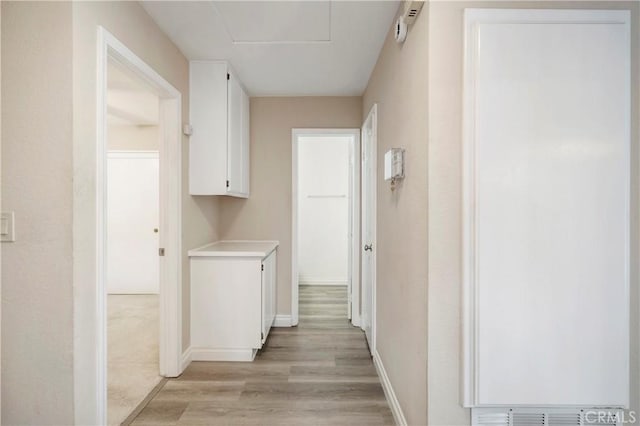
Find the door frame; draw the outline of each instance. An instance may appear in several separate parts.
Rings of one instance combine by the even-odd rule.
[[[353,137],[353,142],[350,146],[350,169],[349,173],[350,183],[350,247],[349,251],[350,255],[348,295],[351,307],[351,321],[355,326],[360,326],[360,193],[360,161],[356,160],[360,157],[360,128],[347,128],[343,129],[335,128],[324,129],[320,128],[292,128],[292,228],[291,251],[291,326],[296,326],[299,321],[299,307],[298,246],[298,156],[299,136],[318,136],[322,135],[335,136],[348,136]]]
[[[372,259],[372,266],[371,277],[372,281],[371,288],[371,341],[372,339],[370,351],[373,357],[377,354],[376,343],[376,307],[377,299],[376,295],[377,259],[377,163],[377,126],[378,122],[377,115],[377,103],[374,103],[369,112],[362,126],[362,134],[364,135],[364,129],[368,121],[371,120],[373,132],[372,138],[371,161],[373,165],[373,178],[371,183],[372,193],[371,195],[374,208],[371,214],[371,223],[372,227],[371,232],[372,237],[370,243],[374,247],[371,253]],[[363,138],[363,146],[362,153],[364,153],[364,136]],[[363,258],[361,256],[361,268],[364,269],[362,264]],[[361,173],[364,173],[365,168],[361,168]],[[360,180],[364,182],[364,174]],[[364,228],[360,234],[364,236]],[[361,224],[364,227],[364,219]],[[364,201],[362,210],[364,212]],[[364,330],[364,323],[361,328]],[[364,190],[362,194],[364,200]],[[362,161],[365,159],[361,156]]]
[[[181,227],[182,220],[181,179],[182,134],[181,129],[182,101],[181,93],[115,37],[104,28],[99,26],[97,37],[98,42],[96,87],[97,93],[96,128],[96,284],[97,288],[96,337],[96,350],[97,416],[101,423],[106,423],[107,403],[107,296],[106,280],[107,206],[106,198],[107,192],[107,65],[109,61],[114,61],[147,83],[160,98],[159,124],[160,180],[160,247],[165,248],[165,256],[160,258],[159,315],[159,366],[161,376],[176,377],[182,372],[182,256]]]

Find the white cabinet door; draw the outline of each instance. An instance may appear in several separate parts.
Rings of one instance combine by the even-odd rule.
[[[262,281],[262,344],[266,341],[270,329],[274,321],[276,313],[276,253],[274,250],[268,257],[263,260]]]
[[[276,310],[277,298],[277,251],[274,251],[270,256],[270,285],[270,307],[269,311],[270,313],[269,318],[270,327],[273,326],[277,312]]]
[[[194,131],[189,140],[189,193],[193,195],[226,195],[227,165],[227,64],[222,62],[210,62],[192,61],[190,65],[190,121]]]
[[[629,403],[629,312],[630,62],[629,11],[525,10],[466,10],[465,95],[465,178],[464,251],[466,359],[466,406],[508,405],[624,406]]]
[[[249,150],[250,138],[249,129],[250,123],[249,98],[231,67],[226,62],[192,61],[190,65],[190,120],[193,127],[193,133],[190,137],[189,162],[189,192],[193,195],[227,195],[246,198],[249,194]]]
[[[242,143],[241,141],[241,154],[242,158],[241,165],[241,177],[242,175],[241,191],[243,195],[248,196],[250,192],[250,99],[247,93],[243,90],[242,95],[241,120]]]
[[[235,75],[231,74],[228,81],[228,138],[227,145],[228,149],[227,164],[227,192],[233,194],[242,194],[243,184],[243,167],[242,139],[243,135],[242,124],[242,114],[243,92],[242,88]]]

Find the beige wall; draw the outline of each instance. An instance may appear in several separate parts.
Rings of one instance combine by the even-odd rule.
[[[56,3],[2,2],[2,63],[3,121],[12,123],[2,129],[3,150],[2,191],[4,209],[16,212],[18,242],[3,245],[2,350],[3,424],[68,424],[75,423],[88,424],[96,421],[96,381],[95,284],[96,172],[95,167],[97,26],[102,25],[139,56],[182,93],[182,119],[188,122],[188,62],[137,2],[60,2]],[[189,271],[186,249],[217,239],[218,202],[214,197],[195,199],[188,194],[188,140],[182,139],[183,296],[183,349],[189,345]]]
[[[363,120],[374,103],[378,103],[378,128],[377,249],[377,340],[376,347],[409,425],[426,425],[427,415],[426,411],[427,297],[427,104],[427,47],[428,13],[426,5],[411,29],[404,45],[397,44],[390,30],[363,97]],[[383,178],[383,159],[385,151],[394,147],[405,148],[405,178],[393,192]]]
[[[75,169],[74,232],[74,261],[76,345],[75,373],[76,401],[76,422],[89,423],[95,416],[95,407],[92,395],[95,389],[95,334],[93,330],[93,323],[95,292],[95,191],[95,144],[90,142],[95,140],[96,66],[97,25],[103,26],[182,93],[182,121],[188,122],[189,113],[188,108],[188,61],[137,2],[73,2],[74,76],[74,165]],[[185,250],[217,239],[217,202],[215,197],[197,198],[191,197],[188,192],[188,138],[182,137],[182,218],[183,222],[182,237],[183,250],[182,261],[183,295],[183,349],[188,347],[190,340],[189,331],[190,303],[188,258]]]
[[[291,312],[291,227],[292,199],[291,195],[292,179],[292,128],[361,128],[362,105],[360,97],[299,97],[297,98],[251,98],[251,163],[250,186],[251,196],[247,199],[240,199],[229,197],[220,197],[220,212],[219,231],[223,239],[264,239],[281,241],[278,252],[277,314],[288,316]]]
[[[632,194],[632,212],[638,211],[638,104],[638,4],[618,2],[496,2],[492,3],[444,1],[430,3],[429,14],[429,160],[428,164],[429,198],[429,232],[428,381],[428,420],[430,425],[469,424],[469,412],[459,406],[460,383],[461,325],[460,318],[461,260],[461,176],[463,37],[463,9],[467,7],[552,8],[633,9],[632,47],[634,52],[632,75],[633,98],[632,105],[633,128],[632,133],[634,190]],[[639,410],[638,336],[638,261],[632,263],[632,339],[632,408]],[[633,216],[633,239],[632,257],[638,260],[638,214]]]
[[[2,122],[2,209],[15,212],[17,241],[13,243],[2,243],[2,424],[71,424],[73,420],[73,360],[72,213],[73,194],[72,177],[72,50],[71,5],[67,3],[22,3],[2,2]]]
[[[109,124],[107,132],[108,138],[108,150],[133,150],[156,151],[159,149],[159,130],[158,126],[119,125],[118,125]]]

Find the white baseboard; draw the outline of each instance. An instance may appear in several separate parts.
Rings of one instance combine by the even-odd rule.
[[[273,327],[291,327],[292,325],[291,319],[291,315],[276,315],[273,325]]]
[[[376,349],[373,356],[373,361],[377,371],[388,403],[394,418],[396,425],[403,426],[407,426],[407,422],[398,400],[392,386],[381,359],[379,354]]]
[[[182,357],[180,374],[182,374],[192,361],[192,351],[191,347],[189,347],[183,352]]]
[[[253,349],[220,349],[198,348],[192,348],[191,353],[191,361],[226,361],[249,362],[254,360],[257,350]]]
[[[357,327],[361,327],[361,322],[360,317],[359,315],[355,315],[352,311],[352,316],[351,321],[353,326]]]

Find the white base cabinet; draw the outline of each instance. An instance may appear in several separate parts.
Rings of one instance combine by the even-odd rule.
[[[252,361],[265,342],[275,318],[276,290],[276,261],[278,241],[222,241],[189,251],[191,276],[191,358],[195,361]]]

